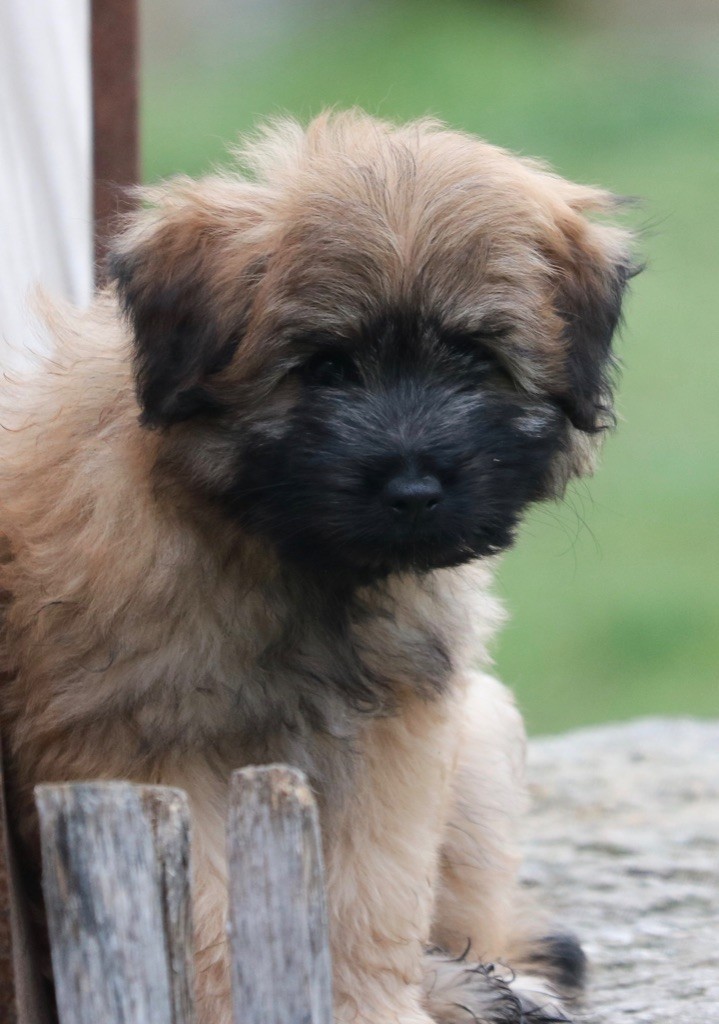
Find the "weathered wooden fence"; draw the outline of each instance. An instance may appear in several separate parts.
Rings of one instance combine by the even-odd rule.
[[[39,786],[36,795],[40,821],[44,888],[59,1024],[191,1024],[195,1019],[193,996],[190,820],[185,794],[177,789],[116,783]],[[284,766],[251,767],[233,774],[230,795],[228,837],[231,974],[235,1024],[332,1024],[330,967],[321,847],[316,805],[303,773]]]

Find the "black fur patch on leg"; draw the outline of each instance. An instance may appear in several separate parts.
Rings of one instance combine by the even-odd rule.
[[[426,955],[424,984],[428,1012],[438,1024],[570,1024],[570,1019],[565,1013],[558,995],[542,978],[528,975],[515,975],[511,969],[500,965],[470,963],[464,957],[452,958],[435,951]]]
[[[568,932],[543,937],[535,943],[526,958],[527,968],[546,977],[561,990],[570,992],[582,989],[586,980],[587,966],[587,959],[577,938]]]

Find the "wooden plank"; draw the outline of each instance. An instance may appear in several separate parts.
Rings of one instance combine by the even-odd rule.
[[[189,819],[185,794],[160,787],[139,787],[124,783],[39,786],[36,792],[40,823],[43,869],[43,885],[60,1024],[188,1024],[189,978],[174,979],[173,974],[185,972],[186,958],[178,952],[187,940],[189,926],[188,881],[177,876],[187,871]],[[165,930],[177,927],[178,933],[170,937]]]
[[[0,751],[0,1024],[17,1024],[18,1019],[17,1004],[17,997],[13,959],[14,940],[11,904],[13,887],[10,859],[10,850],[4,793],[4,778]]]
[[[48,981],[42,976],[36,938],[32,926],[27,898],[15,852],[7,810],[2,753],[0,748],[0,1024],[47,1024],[52,1019]]]
[[[246,768],[233,774],[228,831],[228,852],[230,883],[230,930],[234,1024],[333,1024],[331,978],[320,836],[316,804],[303,773],[282,765]]]
[[[140,182],[138,0],[91,0],[92,38],[93,167],[96,281],[101,286],[104,276],[104,265],[108,242],[121,215],[133,207],[134,201],[126,189]]]
[[[155,849],[159,861],[161,894],[167,951],[174,1024],[183,1024],[194,1020],[194,971],[193,948],[194,942],[191,903],[190,824],[187,800],[184,793],[164,788],[147,786],[141,788],[141,797],[152,826]]]

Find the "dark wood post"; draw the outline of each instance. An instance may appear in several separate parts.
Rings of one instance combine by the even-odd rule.
[[[91,8],[92,28],[92,66],[94,223],[96,282],[102,286],[108,238],[121,214],[131,208],[133,202],[126,189],[140,181],[138,0],[92,0]]]
[[[39,959],[23,882],[10,831],[4,795],[4,778],[2,752],[0,747],[0,1024],[48,1024],[53,1017],[48,1006],[46,981],[40,975]]]

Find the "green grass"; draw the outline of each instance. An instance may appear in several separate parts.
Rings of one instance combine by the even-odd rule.
[[[521,152],[546,157],[565,175],[645,199],[636,223],[646,228],[643,246],[650,268],[634,285],[620,348],[624,366],[619,407],[624,422],[608,442],[600,475],[573,491],[566,506],[537,510],[528,520],[517,548],[506,558],[499,585],[513,616],[496,649],[499,671],[515,687],[533,732],[648,713],[719,714],[719,288],[719,45],[688,58],[645,31],[641,38],[590,30],[545,13],[540,5],[400,0],[339,14],[241,61],[224,52],[204,63],[189,56],[149,70],[145,90],[145,159],[148,179],[181,170],[196,174],[222,159],[225,143],[266,115],[287,110],[304,118],[325,106],[358,104],[385,117],[404,118],[429,112]]]

